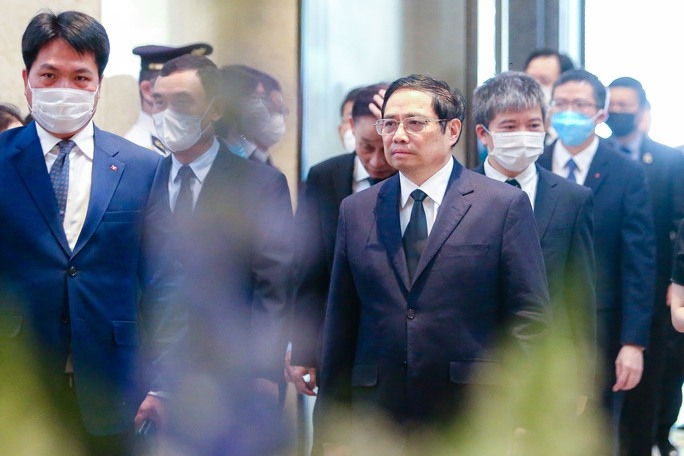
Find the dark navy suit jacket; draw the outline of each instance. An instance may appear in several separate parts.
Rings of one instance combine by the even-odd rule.
[[[594,201],[594,246],[597,276],[598,342],[603,351],[605,366],[612,365],[621,346],[625,344],[633,344],[646,347],[648,343],[655,284],[655,241],[651,203],[651,196],[644,171],[640,165],[621,155],[604,140],[600,140],[597,151],[591,163],[584,185],[593,191]],[[546,147],[544,154],[538,160],[539,165],[551,170],[554,144]],[[606,372],[610,377],[614,377],[614,368]]]
[[[409,279],[399,219],[400,183],[398,175],[345,199],[341,207],[330,293],[324,329],[322,376],[318,401],[322,416],[326,416],[336,405],[352,406],[352,420],[364,418],[364,405],[375,406],[398,422],[429,420],[458,410],[465,403],[465,387],[484,380],[475,378],[484,366],[497,366],[500,360],[491,352],[496,339],[503,337],[524,351],[544,332],[548,318],[548,293],[542,255],[532,211],[526,195],[518,190],[465,169],[455,161],[454,167],[438,214],[413,278]]]
[[[534,213],[543,254],[554,321],[554,329],[560,332],[559,336],[571,340],[575,349],[578,372],[583,384],[592,379],[594,374],[596,358],[596,319],[595,266],[593,240],[593,199],[591,190],[573,183],[535,164],[538,173],[537,192],[535,198]],[[484,165],[479,165],[474,171],[485,174]]]
[[[170,211],[161,196],[160,157],[119,137],[95,128],[91,194],[85,222],[73,252],[69,248],[35,126],[35,123],[0,134],[0,181],[3,189],[0,193],[0,277],[6,290],[10,289],[15,299],[0,302],[0,330],[3,343],[33,343],[44,370],[44,381],[53,388],[63,387],[68,352],[72,353],[76,393],[85,426],[93,434],[119,433],[130,429],[135,414],[150,385],[140,385],[138,358],[143,333],[169,343],[174,337],[173,331],[163,336],[164,320],[172,318],[170,305],[176,268],[161,244],[167,241]],[[138,294],[141,289],[143,300],[139,303]]]
[[[353,180],[355,153],[349,153],[331,158],[311,168],[300,196],[296,217],[296,229],[299,234],[297,245],[297,272],[295,280],[293,329],[291,333],[292,349],[292,365],[319,366],[320,336],[323,324],[332,268],[340,204],[344,198],[353,193]]]

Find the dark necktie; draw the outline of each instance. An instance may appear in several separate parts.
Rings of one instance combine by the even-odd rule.
[[[423,201],[427,196],[422,190],[416,189],[410,195],[414,201],[409,222],[403,236],[403,240],[410,280],[412,280],[419,260],[423,250],[428,234],[426,217],[423,205]]]
[[[60,141],[55,147],[59,147],[59,153],[50,170],[49,174],[56,197],[60,219],[63,223],[65,214],[68,195],[69,173],[69,153],[76,144],[72,141]]]
[[[505,182],[508,184],[518,188],[521,189],[521,186],[519,182],[515,179],[507,179]]]
[[[191,216],[193,211],[193,195],[191,187],[191,180],[195,175],[192,169],[189,165],[182,165],[176,177],[176,182],[180,179],[180,189],[174,208],[173,215],[174,213],[174,218],[187,217]]]
[[[576,183],[577,181],[576,180],[575,171],[577,168],[577,166],[573,159],[569,159],[567,163],[566,162],[566,167],[568,170],[567,179],[571,181]]]
[[[371,186],[372,186],[382,181],[382,179],[373,178],[369,176],[367,179],[367,180]]]

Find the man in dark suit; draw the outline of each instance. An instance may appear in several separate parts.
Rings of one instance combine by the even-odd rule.
[[[282,428],[279,418],[278,383],[282,382],[286,344],[288,289],[293,257],[291,234],[292,210],[287,182],[283,174],[271,167],[238,157],[214,136],[214,124],[222,115],[219,70],[207,57],[184,55],[166,63],[155,83],[153,94],[156,112],[153,116],[160,139],[172,154],[165,161],[164,175],[168,184],[168,203],[177,225],[176,239],[180,259],[186,270],[185,298],[190,309],[188,336],[177,374],[178,379],[171,403],[171,431],[186,448],[187,454],[229,454],[268,455],[281,449]]]
[[[617,451],[617,431],[625,391],[632,389],[639,383],[643,369],[643,350],[647,347],[655,285],[655,241],[650,193],[643,168],[622,155],[594,134],[595,126],[605,119],[606,90],[596,76],[584,70],[573,70],[563,73],[554,86],[552,97],[551,124],[559,135],[559,140],[547,148],[537,163],[553,172],[592,189],[594,197],[594,245],[597,273],[597,327],[599,348],[603,358],[601,388],[603,392],[603,403],[610,414],[614,450]]]
[[[71,11],[58,14],[43,12],[32,18],[22,38],[25,92],[35,122],[0,135],[0,177],[4,190],[0,196],[1,239],[0,244],[0,278],[3,288],[14,298],[0,302],[0,325],[4,344],[27,344],[40,362],[41,379],[62,413],[60,421],[70,433],[82,440],[88,454],[130,455],[130,429],[145,418],[159,419],[160,399],[145,394],[159,386],[140,384],[140,344],[154,338],[165,350],[174,337],[174,328],[161,322],[182,324],[171,311],[174,265],[160,247],[168,238],[169,210],[154,188],[162,189],[160,157],[121,138],[96,128],[92,121],[109,52],[109,43],[105,29],[93,17]],[[2,372],[2,378],[9,378],[15,372]],[[162,361],[162,352],[156,352],[156,362]]]
[[[386,89],[388,84],[376,84],[360,89],[356,94],[351,113],[351,123],[356,145],[356,152],[331,158],[311,168],[299,202],[296,220],[297,232],[301,233],[297,251],[297,270],[295,285],[293,326],[291,337],[292,345],[290,376],[299,393],[313,396],[316,384],[316,369],[319,365],[320,337],[322,330],[332,267],[340,204],[345,197],[368,188],[372,185],[396,173],[385,158],[382,140],[374,124],[377,119],[369,107],[378,91]],[[310,377],[307,382],[302,379],[307,373]]]
[[[426,76],[414,75],[394,81],[387,90],[377,130],[383,137],[386,159],[399,173],[380,184],[346,198],[341,206],[332,278],[323,337],[322,373],[319,397],[325,443],[332,452],[338,444],[350,444],[351,435],[336,435],[336,430],[345,428],[345,417],[337,419],[334,413],[337,408],[348,411],[351,424],[357,432],[375,421],[373,409],[400,427],[409,447],[420,434],[422,425],[436,424],[461,412],[474,389],[490,389],[474,380],[484,366],[500,366],[501,359],[492,353],[496,342],[507,340],[518,350],[529,350],[545,330],[548,316],[548,294],[541,250],[530,205],[525,193],[462,168],[450,154],[460,135],[465,105],[464,97],[442,81]]]
[[[623,435],[629,448],[628,455],[650,455],[653,442],[657,443],[662,454],[669,454],[672,447],[668,440],[669,430],[677,419],[681,398],[682,373],[680,360],[684,354],[676,348],[681,337],[672,327],[666,298],[672,265],[673,242],[680,222],[684,216],[684,157],[680,151],[655,142],[638,128],[647,112],[649,104],[644,89],[638,81],[629,77],[621,77],[609,84],[609,115],[606,122],[613,132],[610,140],[615,147],[644,168],[651,189],[656,235],[656,290],[648,351],[644,355],[644,372],[641,383],[634,389],[627,393],[623,415]],[[656,412],[661,409],[670,413],[664,417],[664,423],[658,425],[658,435],[652,435],[656,425]]]
[[[532,203],[543,252],[553,316],[552,334],[573,357],[568,367],[576,371],[575,389],[567,392],[578,398],[578,409],[583,410],[586,399],[592,392],[595,371],[596,321],[595,272],[593,243],[593,203],[591,190],[571,182],[534,164],[544,149],[546,103],[540,85],[530,76],[515,72],[505,72],[487,81],[475,90],[473,101],[473,116],[478,137],[488,150],[488,159],[474,170],[502,182],[517,186],[527,193]]]

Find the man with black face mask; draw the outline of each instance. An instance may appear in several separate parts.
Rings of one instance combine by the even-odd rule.
[[[672,264],[673,243],[680,220],[684,217],[684,156],[677,150],[658,143],[649,138],[639,127],[643,118],[648,112],[648,101],[641,83],[630,77],[622,77],[613,81],[608,87],[610,92],[607,123],[613,132],[610,141],[630,158],[643,166],[651,189],[657,247],[656,280],[656,290],[648,351],[644,355],[644,370],[641,384],[627,393],[622,419],[623,439],[628,445],[630,455],[649,455],[655,442],[663,455],[670,455],[672,447],[668,439],[669,429],[676,420],[681,401],[682,365],[681,337],[670,325],[667,295]],[[662,424],[656,422],[658,414]],[[657,435],[652,435],[653,428]]]

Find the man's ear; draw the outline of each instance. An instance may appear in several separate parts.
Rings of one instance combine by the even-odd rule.
[[[154,83],[148,80],[144,80],[139,83],[139,87],[141,95],[144,101],[151,106],[154,104],[153,95]]]
[[[447,122],[446,132],[450,137],[450,142],[452,147],[457,143],[460,137],[462,130],[462,122],[458,119],[452,119]]]
[[[225,110],[225,104],[226,106],[225,99],[221,96],[216,96],[212,101],[210,108],[210,117],[213,122],[215,122],[222,118]]]

